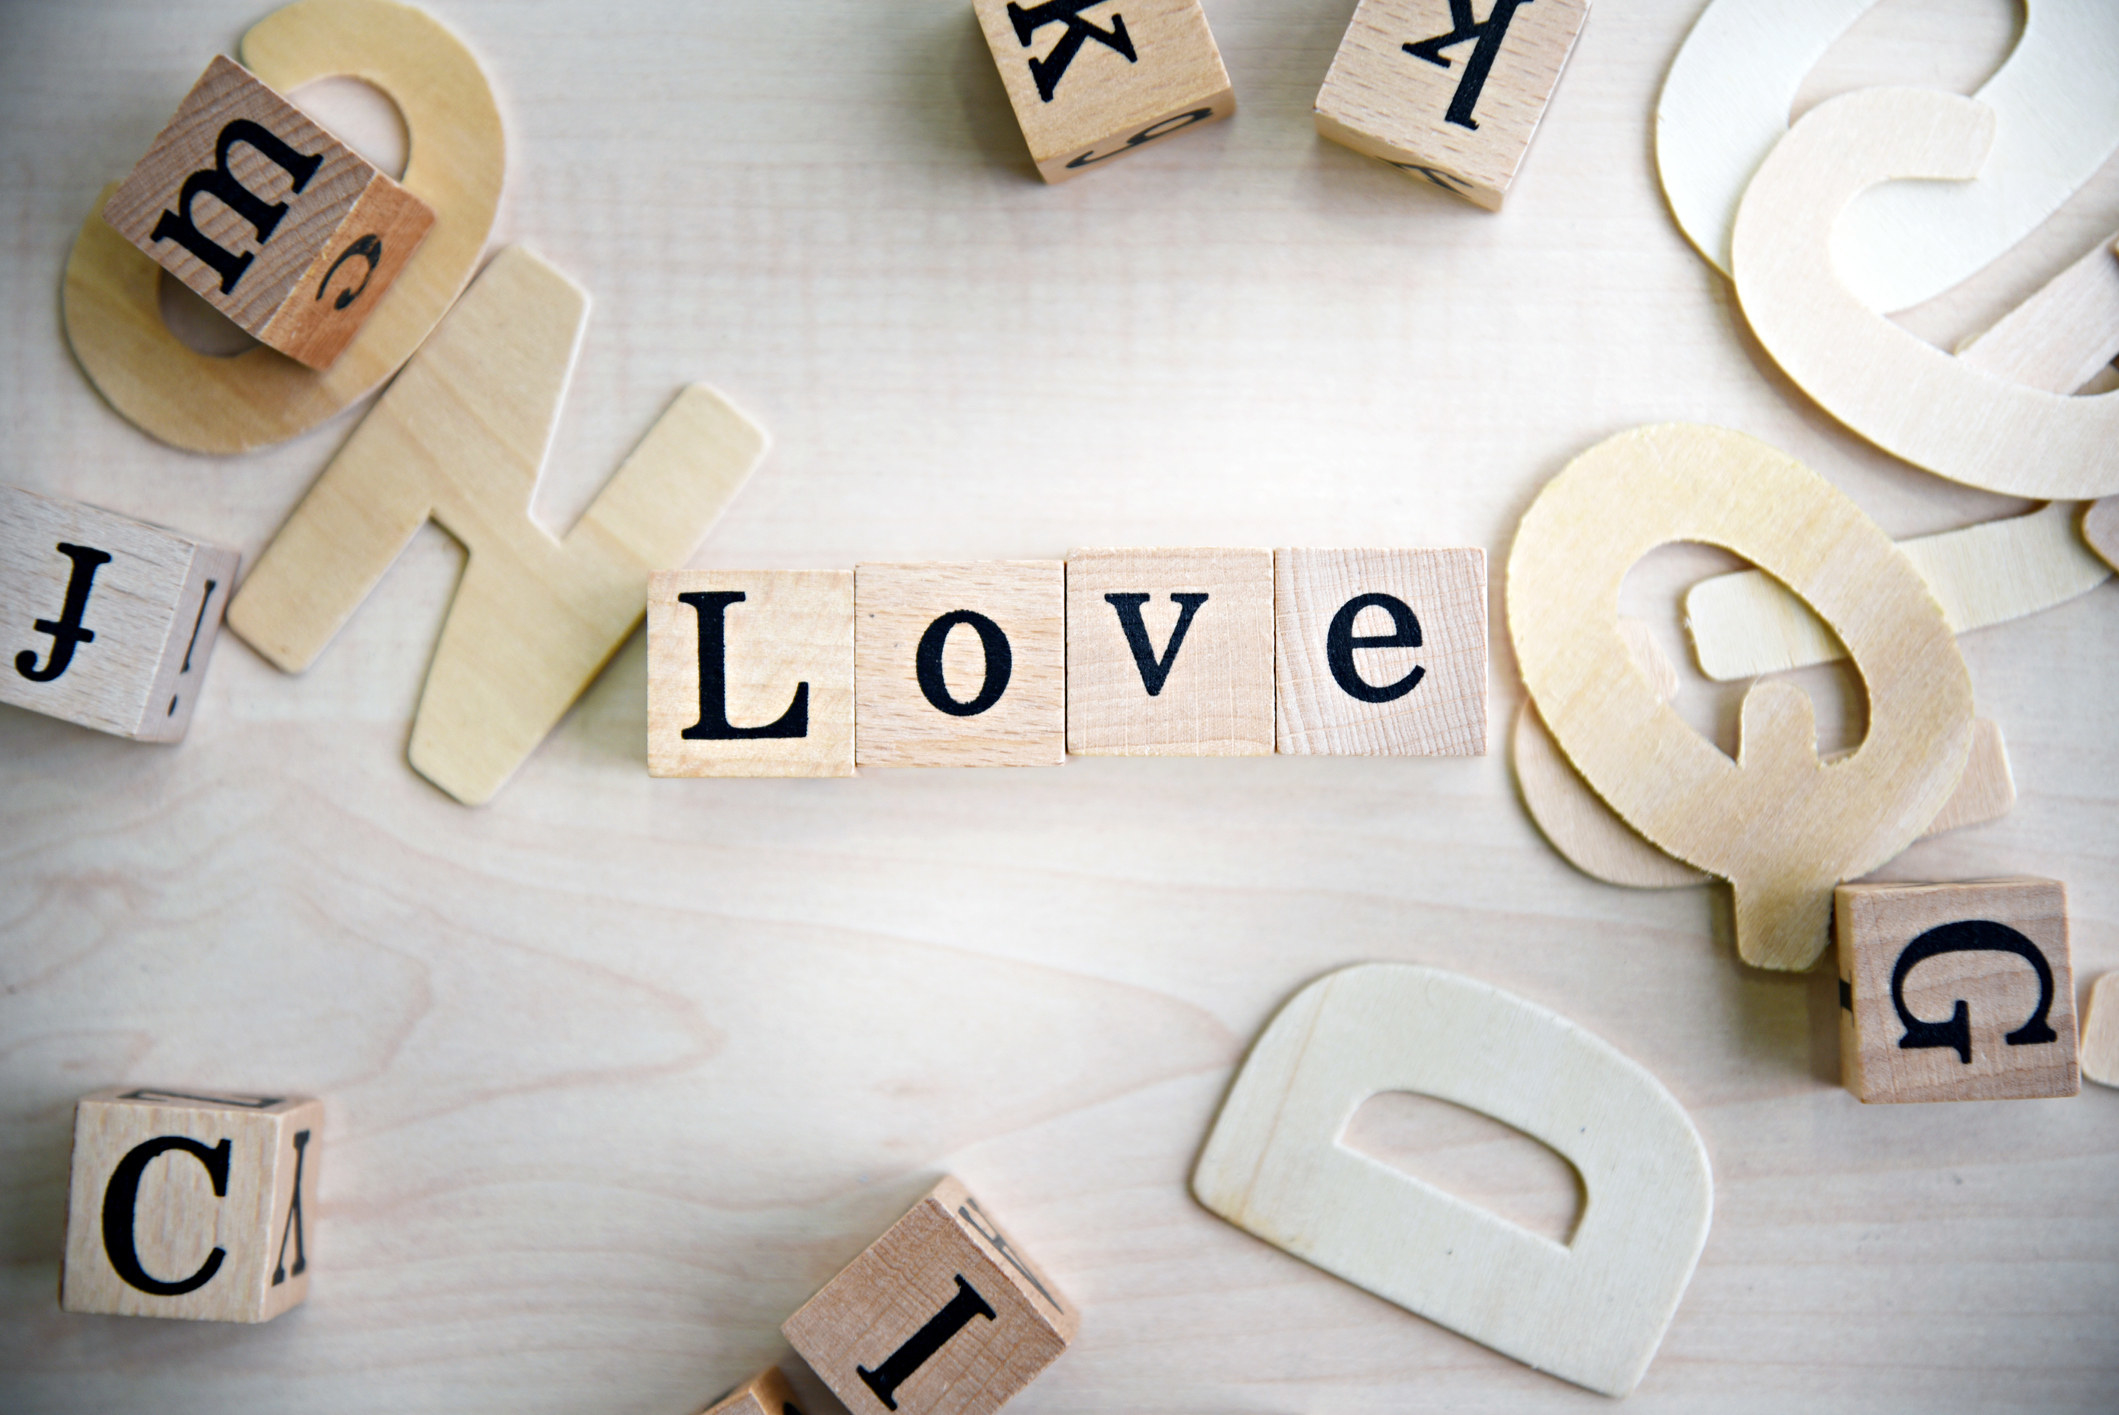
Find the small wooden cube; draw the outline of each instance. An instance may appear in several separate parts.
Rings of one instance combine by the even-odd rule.
[[[862,564],[855,571],[855,657],[858,694],[858,759],[861,766],[1050,766],[1065,759],[1065,569],[1061,561],[999,561],[950,564]]]
[[[1057,1286],[1023,1255],[958,1180],[946,1178],[784,1324],[782,1333],[854,1415],[987,1415],[1014,1397],[1066,1349],[1078,1329],[1079,1317]]]
[[[854,576],[846,571],[677,571],[652,573],[648,590],[649,773],[661,777],[829,777],[854,774]]]
[[[1842,884],[1835,893],[1835,934],[1839,967],[1843,1084],[1865,1103],[2073,1096],[2079,1092],[2077,1024],[2064,886],[2035,878],[1930,885]]]
[[[1076,550],[1067,560],[1067,746],[1073,754],[1128,756],[1211,756],[1272,754],[1274,747],[1274,570],[1269,549],[1204,549]]]
[[[1161,139],[1231,116],[1236,109],[1232,88],[1199,0],[973,0],[973,5],[1040,176],[1055,183]]]
[[[265,1322],[306,1299],[310,1268],[304,1212],[314,1215],[323,1113],[320,1101],[298,1097],[246,1096],[116,1086],[77,1103],[60,1305],[71,1312],[251,1323]]]
[[[768,1367],[703,1411],[701,1415],[803,1415],[795,1402],[793,1390],[783,1373],[776,1367]]]
[[[1315,120],[1320,135],[1373,157],[1493,211],[1501,208],[1584,23],[1589,0],[1486,0],[1487,17],[1475,21],[1471,1],[1422,0],[1361,0],[1315,103]]]
[[[0,700],[95,729],[142,741],[177,742],[187,731],[239,564],[239,553],[82,504],[0,485],[0,648],[11,660],[0,672]]]
[[[311,368],[328,369],[382,299],[434,223],[433,211],[237,63],[218,55],[105,208],[104,217],[115,229],[253,337]]]
[[[1436,550],[1281,550],[1276,553],[1277,750],[1282,753],[1340,755],[1484,755],[1487,741],[1487,616],[1485,551],[1476,548]]]

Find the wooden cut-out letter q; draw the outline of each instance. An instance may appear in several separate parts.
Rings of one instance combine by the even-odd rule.
[[[1520,524],[1508,566],[1508,617],[1524,680],[1551,734],[1600,797],[1646,838],[1682,860],[1729,880],[1735,892],[1735,932],[1740,957],[1755,966],[1799,971],[1813,964],[1826,945],[1834,887],[1882,866],[1924,832],[1956,791],[1973,738],[1970,676],[1939,604],[1911,562],[1862,511],[1821,477],[1765,443],[1724,429],[1672,423],[1624,432],[1584,452],[1543,489]],[[1629,568],[1655,547],[1677,540],[1721,545],[1765,568],[1811,607],[1849,649],[1868,692],[1868,731],[1857,751],[1827,763],[1817,756],[1814,708],[1802,690],[1780,682],[1756,685],[1743,700],[1736,761],[1694,731],[1639,673],[1618,628],[1618,592]]]
[[[1655,1078],[1596,1037],[1549,1011],[1471,979],[1427,967],[1373,963],[1346,968],[1309,985],[1282,1009],[1251,1049],[1192,1177],[1199,1202],[1230,1222],[1326,1271],[1524,1363],[1606,1395],[1623,1396],[1637,1385],[1658,1348],[1704,1245],[1712,1212],[1712,1178],[1705,1148],[1684,1111]],[[1548,1145],[1575,1165],[1588,1190],[1582,1220],[1563,1246],[1339,1143],[1361,1103],[1386,1090],[1424,1094],[1486,1114]]]

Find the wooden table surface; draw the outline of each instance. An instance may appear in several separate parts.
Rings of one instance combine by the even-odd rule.
[[[637,636],[494,805],[462,809],[409,770],[403,747],[460,551],[430,527],[310,674],[287,678],[224,634],[187,743],[149,748],[0,708],[0,1408],[9,1411],[596,1412],[683,1415],[783,1350],[777,1324],[944,1170],[959,1174],[1085,1309],[1081,1339],[1014,1407],[1029,1412],[1586,1411],[1604,1402],[1378,1301],[1221,1223],[1187,1197],[1186,1176],[1246,1042],[1302,983],[1350,961],[1406,959],[1460,970],[1563,1012],[1651,1069],[1690,1111],[1714,1160],[1718,1204],[1700,1269],[1631,1408],[1645,1412],[2119,1409],[2119,1097],[1865,1109],[1838,1087],[1834,981],[1740,967],[1719,888],[1631,893],[1577,875],[1538,836],[1514,792],[1504,742],[1521,697],[1498,588],[1514,524],[1545,479],[1599,438],[1649,420],[1709,420],[1759,435],[1810,462],[1900,537],[2006,514],[2022,504],[1951,487],[1860,444],[1780,377],[1666,212],[1652,167],[1654,96],[1700,0],[1604,0],[1590,22],[1506,213],[1492,217],[1315,137],[1308,113],[1352,0],[1208,0],[1242,112],[1057,189],[1037,183],[965,0],[428,0],[480,56],[504,104],[512,161],[497,240],[526,241],[589,287],[597,306],[538,512],[563,528],[682,383],[711,382],[771,429],[776,446],[694,563],[788,568],[896,559],[1059,556],[1075,545],[1484,545],[1494,559],[1491,755],[1473,760],[1075,760],[1056,770],[873,771],[849,782],[650,781],[645,772],[644,648]],[[199,459],[158,446],[111,412],[69,356],[57,313],[65,253],[99,188],[129,168],[212,52],[232,50],[260,4],[17,1],[0,8],[0,475],[258,552],[350,429],[351,416],[256,457]],[[309,1304],[262,1329],[61,1315],[54,1305],[73,1099],[118,1080],[314,1092],[329,1109]],[[2008,819],[1920,844],[1890,868],[1898,878],[2052,875],[2070,887],[2078,987],[2119,963],[2119,591],[2109,585],[2051,612],[1963,639],[1982,711],[2004,727],[2022,799]],[[1972,89],[2007,50],[2014,21],[2003,0],[1891,0],[1814,75],[1808,97],[1883,77]],[[1411,1169],[1537,1225],[1563,1225],[1574,1195],[1543,1153],[1430,1102],[1360,1122]],[[1941,343],[1973,331],[2119,224],[2119,168],[2113,167],[1998,268],[1908,320]],[[1659,551],[1633,583],[1675,652],[1673,591],[1720,560]],[[1689,678],[1686,710],[1728,745],[1735,697]],[[1858,697],[1845,670],[1810,671],[1830,721]]]

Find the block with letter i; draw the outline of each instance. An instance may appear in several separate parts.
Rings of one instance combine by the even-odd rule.
[[[322,1124],[322,1105],[314,1099],[118,1087],[80,1100],[75,1115],[61,1307],[71,1312],[251,1323],[268,1321],[304,1300],[309,1288],[310,1248],[304,1212],[313,1217]]]
[[[854,773],[854,576],[846,571],[678,571],[651,574],[647,604],[649,774],[664,777],[846,777]]]
[[[1199,0],[973,0],[973,5],[1039,174],[1048,182],[1059,182],[1144,146],[1231,115],[1236,108],[1232,88]]]
[[[1067,559],[1068,632],[1068,750],[1080,755],[1205,756],[1272,754],[1274,747],[1274,568],[1269,549],[1076,550]]]
[[[1078,1329],[1079,1315],[1054,1283],[1019,1250],[958,1180],[946,1178],[783,1325],[783,1334],[854,1415],[984,1415],[1001,1407],[1063,1353]]]
[[[2053,880],[2015,878],[1948,884],[1844,884],[1835,891],[1834,926],[1838,956],[1843,1084],[1864,1102],[1907,1102],[2073,1096],[2079,1092],[2078,1034],[2064,886]]]
[[[0,700],[94,729],[143,741],[174,742],[186,735],[239,563],[239,553],[86,505],[0,485],[0,659]]]
[[[703,1411],[700,1415],[802,1415],[789,1382],[777,1367],[769,1367],[727,1394]]]
[[[1361,0],[1315,103],[1315,121],[1320,134],[1488,209],[1500,210],[1585,21],[1589,0],[1483,0],[1487,14],[1476,19],[1472,0]]]
[[[434,223],[434,211],[241,66],[217,55],[105,208],[104,217],[117,231],[251,335],[311,368],[328,369],[382,299]]]
[[[1285,549],[1275,552],[1277,751],[1286,754],[1440,756],[1484,755],[1487,741],[1487,588],[1484,550],[1472,549]]]

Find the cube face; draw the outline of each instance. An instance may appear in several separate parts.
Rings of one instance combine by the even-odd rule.
[[[864,564],[855,571],[855,643],[858,757],[861,766],[1044,766],[1064,763],[1066,743],[1065,566],[1060,561],[997,561],[956,564]]]
[[[946,1178],[788,1321],[782,1333],[854,1415],[983,1415],[1001,1407],[1064,1351],[1078,1329],[1079,1317],[1057,1286],[1027,1259],[956,1179]]]
[[[433,224],[432,211],[238,64],[217,56],[105,208],[105,218],[125,237],[255,338],[313,368],[328,368],[374,310]]]
[[[252,1323],[268,1321],[307,1297],[311,1256],[304,1214],[313,1214],[320,1159],[322,1106],[310,1098],[221,1095],[134,1087],[101,1091],[77,1104],[61,1307],[72,1312]]]
[[[2068,1096],[2079,1092],[2077,1026],[2064,888],[2052,880],[2014,879],[1938,885],[1844,885],[1835,893],[1835,929],[1840,975],[1843,1084],[1865,1102],[1904,1102]]]
[[[657,572],[650,577],[647,612],[649,667],[649,771],[663,777],[844,777],[854,773],[854,576],[844,571],[683,571]]]
[[[1319,133],[1489,209],[1500,209],[1586,18],[1589,0],[1490,0],[1487,18],[1472,23],[1462,0],[1361,0],[1315,104]]]
[[[179,741],[188,729],[239,563],[238,553],[91,507],[0,485],[0,649],[9,661],[0,667],[0,700],[115,735],[150,741]]]
[[[776,1367],[769,1367],[741,1385],[704,1411],[701,1415],[803,1415],[795,1402],[793,1391],[784,1374]]]
[[[1274,570],[1269,549],[1076,550],[1067,560],[1067,746],[1074,754],[1134,756],[1268,755],[1274,751]]]
[[[974,7],[1040,176],[1058,183],[1151,143],[1232,115],[1234,94],[1199,0],[1040,0],[1026,5],[1006,0],[973,0]]]
[[[1442,550],[1281,550],[1276,553],[1277,750],[1289,754],[1364,755],[1484,755],[1487,741],[1487,619],[1485,554],[1477,548]]]

